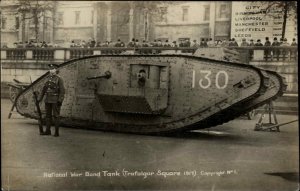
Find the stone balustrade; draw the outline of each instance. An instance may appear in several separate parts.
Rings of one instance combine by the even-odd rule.
[[[182,47],[178,48],[166,47],[151,47],[131,48],[109,47],[99,47],[95,48],[1,48],[1,59],[14,61],[15,60],[28,60],[51,61],[65,61],[86,56],[96,55],[105,54],[103,55],[119,54],[123,54],[126,52],[131,52],[134,54],[159,54],[163,52],[171,54],[186,53],[194,53],[196,50],[196,48],[190,48]],[[248,63],[252,61],[293,61],[297,60],[298,52],[298,47],[265,47],[228,47],[226,48],[237,50],[242,56],[242,62]]]

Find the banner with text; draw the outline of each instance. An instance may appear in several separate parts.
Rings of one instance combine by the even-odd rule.
[[[263,42],[265,41],[265,37],[269,37],[272,42],[275,36],[278,40],[282,37],[283,18],[283,14],[282,10],[277,10],[273,9],[266,15],[266,8],[269,2],[261,3],[263,2],[232,2],[231,38],[235,38],[239,43],[244,38],[248,41],[253,38],[254,42],[259,39]],[[286,35],[285,35],[290,43],[293,38],[297,36],[297,28],[295,17],[290,16],[287,20],[286,31]]]

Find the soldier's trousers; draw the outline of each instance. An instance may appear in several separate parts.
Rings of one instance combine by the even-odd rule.
[[[59,117],[60,111],[60,105],[59,107],[57,103],[45,103],[46,117],[46,133],[50,133],[51,132],[50,127],[51,129],[52,116],[53,118],[53,122],[55,126],[55,135],[58,135],[59,133],[59,125],[60,121]]]

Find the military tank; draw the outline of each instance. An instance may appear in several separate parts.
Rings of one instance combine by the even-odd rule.
[[[236,60],[236,56],[230,57],[227,53],[234,53],[225,49],[218,49],[215,57],[201,52],[197,52],[190,54],[175,53],[162,51],[157,55],[130,54],[112,55],[97,55],[80,58],[68,61],[59,66],[59,75],[63,78],[66,90],[65,98],[61,110],[61,123],[65,126],[88,128],[120,132],[148,134],[176,132],[207,128],[222,124],[238,117],[282,95],[286,88],[284,78],[274,72],[261,69],[253,66],[240,63]],[[16,99],[16,109],[23,116],[35,119],[39,119],[34,100],[33,90],[40,93],[49,73],[45,73],[22,92]],[[41,111],[45,111],[44,104],[41,104]]]

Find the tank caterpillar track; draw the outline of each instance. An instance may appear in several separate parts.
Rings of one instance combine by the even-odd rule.
[[[239,106],[233,107],[227,111],[223,111],[210,118],[212,119],[207,119],[207,120],[200,123],[199,126],[205,124],[209,127],[217,126],[230,121],[241,116],[270,102],[275,100],[279,97],[282,96],[285,91],[287,86],[283,77],[272,71],[265,71],[274,79],[271,79],[272,82],[277,81],[277,86],[274,85],[270,87],[268,87],[267,91],[263,94],[257,97],[245,102],[239,104]],[[272,89],[276,89],[275,91],[271,91]]]
[[[260,69],[252,66],[234,62],[213,59],[190,55],[98,55],[72,60],[61,64],[59,68],[61,76],[65,82],[66,94],[61,110],[61,123],[66,126],[86,128],[94,128],[103,130],[132,133],[149,134],[182,131],[207,128],[227,122],[274,99],[285,91],[284,79],[276,73]],[[33,100],[32,90],[40,92],[48,74],[47,72],[25,89],[16,99],[17,111],[22,115],[29,118],[38,119]],[[108,73],[112,76],[106,79],[100,77]],[[40,109],[44,110],[43,103]]]

